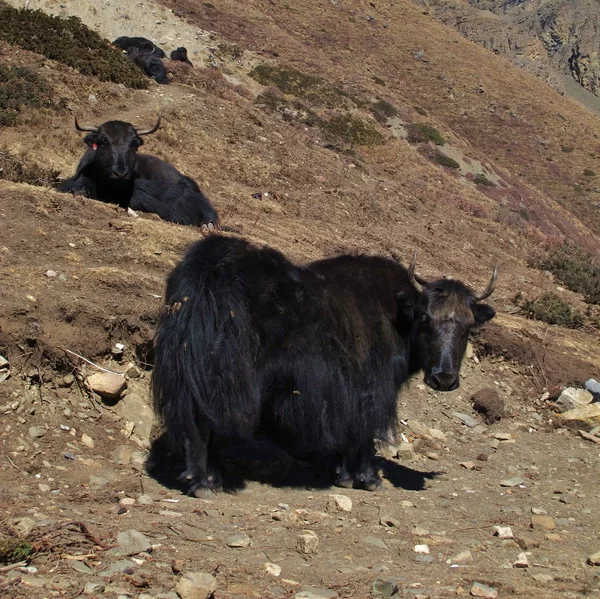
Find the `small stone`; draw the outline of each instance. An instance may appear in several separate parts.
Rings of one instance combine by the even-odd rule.
[[[140,377],[142,373],[140,369],[137,365],[133,363],[129,363],[126,368],[125,372],[128,377],[132,379],[136,379]]]
[[[93,475],[90,475],[89,479],[90,481],[90,487],[97,489],[107,485],[109,482],[107,479]]]
[[[489,425],[501,420],[504,415],[505,409],[504,401],[500,397],[497,391],[491,388],[486,388],[478,391],[471,397],[474,409],[481,414],[485,423]]]
[[[48,278],[53,278],[57,276],[57,272],[49,269],[45,272],[45,276],[50,277]]]
[[[472,470],[481,469],[481,467],[476,464],[472,461],[466,461],[464,462],[459,462],[459,465],[468,470]]]
[[[600,424],[600,402],[597,402],[577,407],[571,410],[569,410],[557,416],[557,421],[566,421],[579,423],[582,428],[595,426]]]
[[[299,552],[303,554],[317,554],[319,547],[319,539],[315,532],[311,530],[303,530],[303,532],[297,536],[296,547]]]
[[[500,441],[512,441],[514,436],[510,433],[500,432],[498,432],[494,434],[494,438]]]
[[[114,551],[116,554],[124,556],[129,555],[152,551],[152,542],[142,533],[134,529],[122,532],[117,535],[117,543],[118,547]]]
[[[489,444],[493,449],[497,450],[500,446],[501,442],[497,439],[494,439],[490,440]]]
[[[401,524],[399,520],[391,516],[387,515],[380,517],[380,522],[383,526],[392,527],[400,527]]]
[[[414,503],[408,500],[403,500],[400,502],[400,506],[405,509],[411,508],[415,508],[416,507]]]
[[[384,597],[391,597],[398,592],[399,588],[397,583],[389,577],[377,577],[373,583],[373,592]]]
[[[549,513],[548,512],[545,508],[541,507],[532,507],[531,509],[531,513],[537,515],[546,515]]]
[[[227,540],[227,545],[232,548],[242,548],[247,547],[251,545],[251,541],[250,537],[246,534],[238,534],[231,537]]]
[[[529,566],[527,554],[523,552],[518,555],[516,560],[513,563],[513,567],[516,568],[528,568]]]
[[[536,529],[550,531],[555,529],[556,525],[555,521],[551,516],[547,515],[539,514],[541,515],[534,514],[531,518],[531,528]]]
[[[118,398],[127,386],[127,382],[123,375],[106,372],[99,372],[87,377],[86,381],[91,390],[104,398],[113,399]]]
[[[268,562],[264,564],[265,570],[267,573],[275,577],[279,577],[281,573],[282,569],[280,565],[278,565],[274,563]]]
[[[588,390],[569,387],[564,390],[559,397],[556,402],[561,412],[566,412],[575,408],[589,404],[594,400],[593,395]]]
[[[14,527],[25,536],[29,534],[36,526],[36,521],[28,517],[24,517],[15,522]]]
[[[338,593],[332,590],[313,587],[306,587],[301,591],[293,596],[297,599],[334,599],[339,597]]]
[[[94,448],[94,442],[92,438],[88,435],[84,433],[81,437],[81,443],[89,448]]]
[[[456,555],[449,560],[447,561],[450,563],[458,563],[458,564],[472,561],[473,558],[471,553],[469,550],[465,550]]]
[[[413,550],[415,553],[424,554],[429,554],[430,550],[427,544],[418,544],[414,546]]]
[[[80,561],[75,561],[71,563],[72,568],[76,571],[85,574],[89,575],[93,574],[93,570],[88,566],[84,563]]]
[[[368,536],[367,536],[362,539],[363,543],[365,543],[381,549],[387,550],[388,548],[387,546],[383,540],[376,537]]]
[[[593,434],[591,434],[583,430],[579,430],[578,432],[581,437],[585,439],[594,442],[592,443],[600,444],[600,437],[597,436]]]
[[[398,458],[409,461],[415,459],[415,453],[414,448],[412,443],[401,442],[398,447]]]
[[[175,590],[182,599],[209,599],[214,593],[216,589],[216,578],[211,574],[199,572],[188,572],[183,575],[176,585]]]
[[[41,492],[49,492],[50,490],[50,485],[44,483],[40,483],[39,485],[38,483],[38,487]]]
[[[143,505],[149,505],[153,503],[153,498],[149,495],[147,494],[143,494],[139,496],[137,500],[138,504]]]
[[[125,498],[120,499],[119,504],[125,506],[130,506],[135,504],[136,502],[135,498],[127,497],[123,497]]]
[[[589,564],[595,566],[600,566],[600,551],[588,557],[587,562]]]
[[[518,486],[523,485],[525,484],[525,480],[521,477],[517,476],[509,479],[501,480],[499,484],[504,487],[514,487]]]
[[[594,397],[594,401],[600,401],[600,383],[593,379],[590,379],[585,382],[585,386],[586,390],[590,392]]]
[[[423,527],[419,525],[415,525],[411,531],[412,536],[417,536],[422,537],[430,535],[429,530],[428,530]]]
[[[46,427],[40,426],[33,426],[28,429],[29,436],[34,439],[43,437],[47,432],[47,431]]]
[[[128,571],[132,571],[136,566],[135,562],[131,560],[119,560],[119,561],[108,564],[106,569],[98,574],[103,578],[111,578],[116,574],[122,572]]]
[[[470,590],[470,594],[475,597],[478,597],[486,599],[496,599],[498,596],[498,591],[494,588],[478,582],[474,582]]]
[[[545,539],[554,542],[558,542],[562,541],[562,537],[557,533],[546,533],[545,535]]]
[[[130,446],[125,445],[121,445],[115,449],[112,453],[112,458],[114,462],[120,465],[126,465],[130,462],[133,450]]]
[[[514,538],[514,536],[511,528],[507,526],[494,526],[495,531],[494,535],[499,537],[501,539],[510,539]]]
[[[96,582],[90,581],[85,584],[84,589],[84,594],[99,594],[103,593],[105,589],[105,585],[101,582]]]
[[[474,351],[472,343],[469,341],[467,344],[465,352],[465,357],[468,359],[472,359],[474,355]]]
[[[462,423],[471,428],[478,426],[479,422],[471,416],[466,414],[457,412],[453,412],[451,415],[461,421]]]
[[[429,428],[431,429],[428,429],[429,436],[437,440],[444,441],[448,440],[447,439],[446,435],[441,430],[433,428]]]
[[[533,579],[542,584],[546,584],[553,581],[555,579],[552,575],[541,573],[532,576]]]
[[[332,512],[352,512],[352,500],[348,497],[344,495],[338,494],[331,494],[329,500],[327,504],[327,511]]]

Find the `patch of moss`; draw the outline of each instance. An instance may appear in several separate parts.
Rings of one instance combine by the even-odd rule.
[[[441,146],[445,145],[446,141],[445,139],[437,129],[426,123],[418,122],[407,125],[408,132],[407,141],[412,144],[424,143],[432,141],[437,145]]]
[[[320,123],[321,119],[310,109],[298,101],[287,101],[277,90],[271,89],[267,89],[256,98],[256,103],[262,108],[269,111],[279,113],[283,120],[290,122],[298,122],[308,126],[314,126]]]
[[[148,88],[148,80],[142,71],[133,63],[127,59],[121,50],[112,46],[109,42],[87,27],[77,17],[62,18],[48,15],[38,10],[15,9],[9,6],[0,5],[0,39],[22,48],[42,55],[74,68],[85,75],[95,76],[102,81],[110,81],[134,88]]]
[[[389,102],[381,99],[374,103],[371,108],[371,111],[376,120],[381,123],[386,123],[388,119],[397,116],[398,112],[395,106]]]
[[[474,177],[473,182],[477,185],[481,185],[491,187],[495,187],[495,184],[491,181],[482,173],[479,173]]]
[[[32,546],[26,542],[15,538],[7,537],[0,537],[0,564],[7,564],[16,563],[24,560],[32,554],[33,550]]]
[[[550,251],[543,257],[537,265],[540,269],[547,270],[553,273],[561,283],[573,291],[583,294],[586,303],[600,305],[600,266],[593,261],[592,257],[570,244],[566,242],[564,245]]]
[[[553,293],[547,293],[535,300],[525,300],[522,307],[528,318],[539,320],[544,322],[569,328],[580,328],[584,323],[582,315],[571,307],[564,299]]]
[[[9,180],[9,181],[47,187],[52,187],[59,182],[60,171],[52,169],[46,169],[37,165],[24,163],[23,160],[5,151],[0,150],[0,179]]]
[[[456,169],[460,169],[460,164],[455,160],[443,154],[436,152],[434,156],[434,160],[439,164],[446,167]]]
[[[346,92],[329,84],[322,77],[306,74],[292,67],[263,64],[258,64],[248,75],[263,85],[274,85],[285,94],[294,95],[307,101],[315,106],[330,108],[348,107],[359,105]]]
[[[40,108],[53,106],[53,90],[46,80],[30,68],[14,66],[6,67],[0,64],[0,126],[11,126],[15,124],[18,115],[24,107]]]
[[[328,120],[320,122],[320,126],[323,132],[332,137],[340,139],[352,145],[375,145],[383,142],[383,136],[373,125],[359,118],[349,114],[335,116]]]

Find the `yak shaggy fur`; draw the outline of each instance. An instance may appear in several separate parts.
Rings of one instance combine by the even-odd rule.
[[[460,316],[462,311],[448,309],[448,302],[465,306],[466,316],[452,331],[451,345],[459,347],[452,367],[458,372],[469,329],[494,315],[491,307],[478,304],[473,292],[459,281],[440,281],[425,285],[422,294],[410,283],[407,269],[393,260],[377,256],[345,255],[297,266],[273,248],[259,248],[239,238],[212,235],[194,245],[167,279],[166,300],[155,339],[156,361],[153,377],[154,404],[174,448],[185,456],[186,468],[181,477],[190,481],[190,492],[221,486],[215,441],[267,437],[294,455],[320,454],[332,457],[335,484],[374,489],[382,482],[372,465],[374,438],[383,438],[396,424],[397,392],[410,375],[428,364],[428,339],[438,339],[422,330],[436,320],[426,315],[430,305]]]

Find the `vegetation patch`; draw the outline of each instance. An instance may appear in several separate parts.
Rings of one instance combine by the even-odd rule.
[[[314,126],[321,123],[321,119],[310,109],[298,101],[288,101],[283,96],[276,88],[268,88],[256,98],[256,103],[262,108],[269,111],[278,113],[287,122],[298,122],[308,126]]]
[[[428,114],[427,110],[419,106],[413,106],[414,109],[419,115],[424,116],[428,116]]]
[[[579,328],[583,326],[584,322],[582,315],[570,306],[564,299],[553,293],[547,293],[535,300],[524,300],[522,307],[528,318],[542,321],[551,324],[569,328]]]
[[[596,172],[594,170],[587,168],[586,168],[583,173],[585,177],[594,177],[596,176]]]
[[[25,183],[39,186],[52,187],[59,182],[60,171],[41,167],[34,164],[25,164],[22,159],[15,156],[4,150],[0,150],[0,179],[6,180],[19,183]]]
[[[9,6],[0,4],[0,38],[11,44],[42,55],[74,68],[84,75],[95,76],[102,81],[109,81],[133,88],[148,88],[148,80],[144,74],[135,64],[128,60],[120,49],[112,46],[109,42],[87,27],[77,17],[62,18],[48,15],[38,10],[15,9]]]
[[[491,187],[495,187],[495,184],[491,181],[482,173],[479,173],[474,177],[473,182],[477,185],[479,185]]]
[[[460,164],[455,160],[443,154],[436,152],[433,157],[436,162],[441,165],[449,168],[458,169],[460,168]]]
[[[437,129],[426,123],[418,122],[407,125],[407,129],[408,133],[407,140],[410,144],[425,143],[432,141],[437,145],[441,146],[445,145],[446,141],[445,139]]]
[[[32,554],[33,550],[32,546],[28,543],[19,539],[10,537],[0,537],[0,564],[9,564],[23,561]]]
[[[285,94],[294,95],[307,101],[315,106],[330,108],[357,106],[357,103],[347,93],[340,89],[332,86],[320,77],[303,73],[296,69],[285,66],[277,66],[265,64],[259,64],[248,74],[259,83],[266,86],[273,85]]]
[[[561,246],[548,252],[537,265],[540,269],[547,270],[553,273],[561,283],[573,291],[581,293],[587,303],[600,305],[600,267],[590,256],[571,244],[566,243]]]
[[[335,116],[328,120],[320,122],[320,127],[324,133],[331,136],[342,140],[352,145],[375,145],[383,142],[383,136],[373,125],[357,117],[347,114]]]
[[[30,68],[25,67],[0,65],[0,126],[11,126],[15,124],[18,115],[25,108],[53,107],[53,90],[47,81]]]
[[[388,119],[392,118],[398,115],[398,112],[395,106],[389,102],[380,99],[375,103],[371,106],[371,111],[376,120],[381,123],[386,123]]]

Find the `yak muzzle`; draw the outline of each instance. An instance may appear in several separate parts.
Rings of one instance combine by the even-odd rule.
[[[432,371],[425,376],[425,383],[436,391],[451,391],[457,389],[459,386],[459,380],[458,373],[439,371]]]

